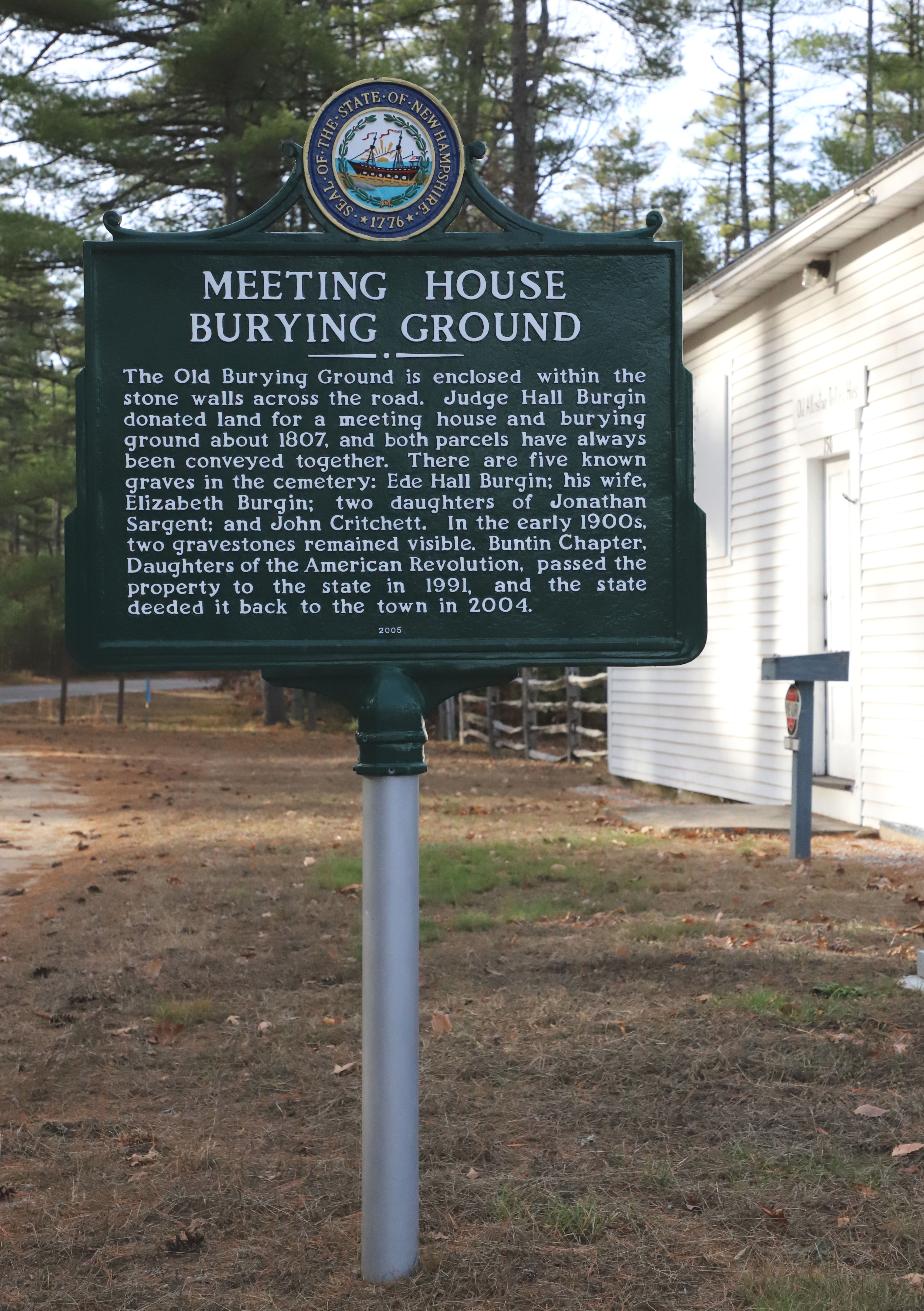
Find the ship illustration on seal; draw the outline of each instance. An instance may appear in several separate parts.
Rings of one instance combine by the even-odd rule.
[[[405,115],[379,111],[366,114],[353,121],[338,141],[336,160],[337,176],[343,188],[360,206],[375,210],[402,209],[413,201],[428,184],[432,173],[434,151],[427,132]]]
[[[403,132],[399,132],[398,140],[390,150],[386,143],[389,133],[379,135],[374,131],[366,136],[374,139],[362,156],[348,158],[349,165],[367,186],[407,185],[416,180],[422,162],[419,154],[409,156],[405,161],[402,151]]]

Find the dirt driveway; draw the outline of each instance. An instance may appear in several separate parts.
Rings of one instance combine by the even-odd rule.
[[[350,737],[277,730],[124,730],[94,725],[0,728],[0,750],[21,753],[14,772],[50,770],[79,787],[80,819],[67,821],[65,853],[37,850],[20,895],[0,903],[0,987],[3,1000],[0,1181],[0,1311],[348,1311],[365,1307],[582,1310],[884,1311],[923,1306],[924,1238],[920,1216],[924,1162],[922,997],[896,988],[924,931],[922,850],[851,837],[819,840],[811,867],[789,861],[783,839],[636,834],[622,826],[612,779],[581,767],[528,764],[435,745],[422,796],[422,1260],[419,1275],[396,1290],[375,1290],[359,1281],[359,789]]]

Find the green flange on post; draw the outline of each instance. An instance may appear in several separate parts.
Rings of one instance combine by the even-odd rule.
[[[404,776],[422,774],[427,770],[423,747],[427,739],[423,718],[426,699],[419,685],[400,668],[387,666],[376,669],[366,688],[358,709],[356,738],[359,749],[359,761],[354,767],[355,772],[366,777]]]

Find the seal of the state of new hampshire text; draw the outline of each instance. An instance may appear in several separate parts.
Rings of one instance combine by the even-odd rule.
[[[415,85],[395,78],[361,81],[341,89],[322,106],[310,127],[304,149],[305,176],[311,196],[326,218],[351,235],[372,240],[406,239],[427,230],[441,219],[456,199],[462,179],[464,155],[460,134],[451,116],[435,98]]]

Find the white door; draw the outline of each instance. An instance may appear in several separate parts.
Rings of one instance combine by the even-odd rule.
[[[824,466],[824,650],[849,652],[851,645],[851,589],[854,513],[849,477],[849,459],[828,460]],[[825,685],[825,771],[828,775],[853,780],[856,772],[852,699],[849,683],[829,683]]]

